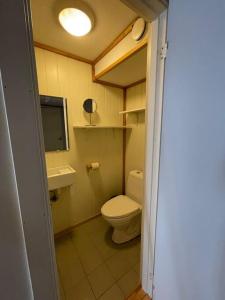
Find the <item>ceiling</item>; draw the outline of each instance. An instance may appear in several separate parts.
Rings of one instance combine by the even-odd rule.
[[[99,79],[112,83],[114,83],[123,86],[127,86],[133,83],[143,79],[146,78],[147,58],[147,47],[144,47],[144,48],[134,54],[117,66],[110,71],[108,72],[100,78]]]
[[[94,28],[87,36],[81,37],[74,37],[66,32],[59,24],[57,17],[54,13],[54,7],[57,1],[63,1],[61,0],[31,0],[32,17],[33,25],[33,35],[35,41],[85,58],[93,61],[136,17],[138,16],[119,0],[84,0],[92,9],[95,15],[95,24]]]

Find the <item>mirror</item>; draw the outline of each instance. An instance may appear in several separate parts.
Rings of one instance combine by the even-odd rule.
[[[95,100],[91,99],[86,99],[83,104],[83,109],[84,107],[85,112],[89,113],[93,113],[96,112],[97,108],[97,104]]]
[[[57,97],[42,95],[40,95],[41,111],[42,119],[42,123],[44,138],[45,150],[46,152],[51,151],[61,151],[69,149],[68,132],[67,115],[67,106],[66,99],[61,97]]]
[[[92,119],[91,117],[94,112],[96,112],[97,108],[97,104],[95,100],[88,98],[90,99],[86,99],[83,103],[83,108],[85,112],[89,114],[89,126],[94,126],[96,125],[92,124]]]

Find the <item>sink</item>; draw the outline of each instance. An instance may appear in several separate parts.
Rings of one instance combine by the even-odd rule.
[[[75,179],[75,175],[76,171],[70,166],[68,165],[64,165],[66,166],[63,166],[52,168],[47,169],[48,185],[48,190],[55,190],[64,187],[69,186],[73,184]]]

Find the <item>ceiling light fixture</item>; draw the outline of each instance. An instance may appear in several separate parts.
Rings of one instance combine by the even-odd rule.
[[[93,14],[89,7],[84,3],[82,1],[70,0],[66,0],[64,1],[60,1],[58,6],[57,9],[57,13],[58,19],[62,27],[69,33],[74,36],[80,37],[86,35],[92,30],[94,23],[94,19]]]

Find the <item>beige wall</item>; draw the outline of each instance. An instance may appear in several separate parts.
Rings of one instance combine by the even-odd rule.
[[[126,168],[125,172],[126,176],[126,180],[130,170],[136,169],[144,171],[145,149],[145,112],[136,113],[128,114],[126,119],[127,125],[132,127],[132,130],[127,130],[126,137],[126,151],[125,162]],[[127,110],[136,108],[145,107],[146,103],[146,93],[145,89],[146,87],[145,83],[143,83],[127,89],[126,108]]]
[[[122,187],[122,130],[112,129],[73,129],[73,124],[80,125],[84,125],[88,123],[87,117],[83,111],[82,104],[85,98],[94,98],[97,102],[98,107],[95,122],[102,125],[122,125],[122,118],[118,113],[123,108],[123,93],[121,89],[106,87],[92,82],[91,66],[41,49],[37,48],[35,50],[36,56],[39,90],[41,94],[56,96],[63,96],[67,98],[69,131],[70,147],[70,151],[54,152],[50,152],[46,154],[47,167],[52,167],[69,164],[77,171],[74,185],[69,188],[62,189],[59,201],[52,204],[54,231],[58,232],[66,228],[89,218],[99,213],[103,203],[113,196],[121,193]],[[99,161],[101,165],[99,170],[88,173],[85,166],[91,161]]]

